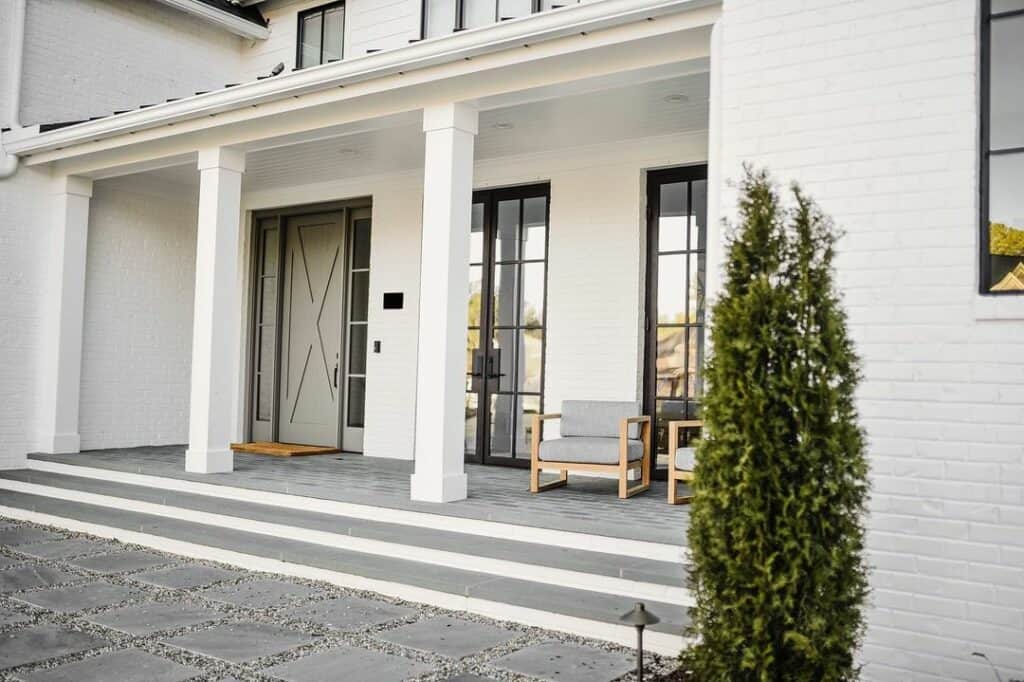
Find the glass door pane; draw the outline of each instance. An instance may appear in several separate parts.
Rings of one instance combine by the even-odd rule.
[[[468,460],[479,461],[483,448],[481,431],[484,421],[480,415],[483,369],[485,360],[480,341],[481,331],[486,325],[484,317],[487,311],[485,304],[485,264],[489,250],[486,240],[485,219],[486,205],[481,201],[475,201],[472,206],[471,216],[469,281],[467,293],[468,323],[466,354],[465,442],[465,453]]]
[[[370,264],[371,222],[370,209],[357,209],[352,212],[349,275],[349,295],[347,325],[345,375],[345,398],[344,429],[342,445],[346,451],[361,452],[363,448],[363,432],[365,417],[366,376],[368,345],[368,320]]]
[[[254,440],[273,440],[276,395],[278,291],[278,269],[280,245],[279,232],[279,219],[275,217],[259,219],[257,226],[258,253],[253,294],[255,298],[255,324],[252,388],[253,401],[251,426]]]
[[[647,362],[645,389],[647,410],[654,415],[654,473],[664,475],[668,462],[668,421],[698,418],[702,393],[701,370],[704,358],[704,335],[706,255],[706,167],[701,166],[650,172],[648,176],[648,203],[651,208],[648,244],[648,317]],[[691,434],[684,432],[681,446]]]
[[[476,193],[470,239],[471,256],[467,353],[466,450],[468,459],[484,463],[525,464],[529,458],[531,415],[540,412],[542,405],[545,326],[548,191],[546,186],[493,190]]]

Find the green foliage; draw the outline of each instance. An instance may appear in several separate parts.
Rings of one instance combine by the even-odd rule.
[[[1015,228],[1001,223],[990,223],[989,251],[993,255],[1018,256],[1024,256],[1024,229]]]
[[[748,169],[741,187],[740,222],[729,243],[725,290],[713,309],[712,356],[705,373],[709,385],[703,408],[704,436],[698,446],[689,538],[696,605],[691,611],[697,643],[683,654],[683,664],[696,680],[718,681],[767,680],[850,680],[859,677],[854,654],[864,630],[860,608],[867,594],[866,569],[861,557],[864,541],[863,518],[868,490],[864,438],[857,422],[854,394],[858,378],[858,362],[847,332],[845,315],[831,278],[836,232],[831,222],[795,184],[791,189],[793,207],[785,208],[767,172]]]

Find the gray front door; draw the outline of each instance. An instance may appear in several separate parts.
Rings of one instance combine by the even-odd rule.
[[[344,282],[346,270],[344,216],[341,211],[287,218],[286,229],[282,307],[280,401],[278,416],[278,440],[282,442],[329,446],[339,446],[340,363]]]

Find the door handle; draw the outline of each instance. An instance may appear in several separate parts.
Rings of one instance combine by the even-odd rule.
[[[339,363],[336,363],[333,372],[333,384],[336,389],[338,386]]]
[[[497,348],[492,349],[492,353],[488,358],[487,376],[492,379],[501,377],[505,375],[500,370],[500,361],[501,349]],[[497,365],[497,372],[495,369],[495,365]]]

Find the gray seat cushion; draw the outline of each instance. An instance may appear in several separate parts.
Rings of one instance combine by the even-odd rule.
[[[619,438],[571,437],[565,437],[557,439],[542,441],[540,445],[539,454],[540,461],[597,464],[619,464]],[[634,461],[642,459],[643,453],[643,442],[638,440],[628,440],[627,445],[627,460]]]
[[[641,415],[640,403],[636,401],[590,401],[568,400],[562,403],[560,426],[560,436],[568,437],[618,438],[622,419]],[[640,424],[630,424],[627,434],[629,439],[639,439]]]
[[[691,471],[694,469],[695,463],[695,455],[696,449],[691,447],[687,447],[683,448],[678,448],[675,457],[675,470]]]

